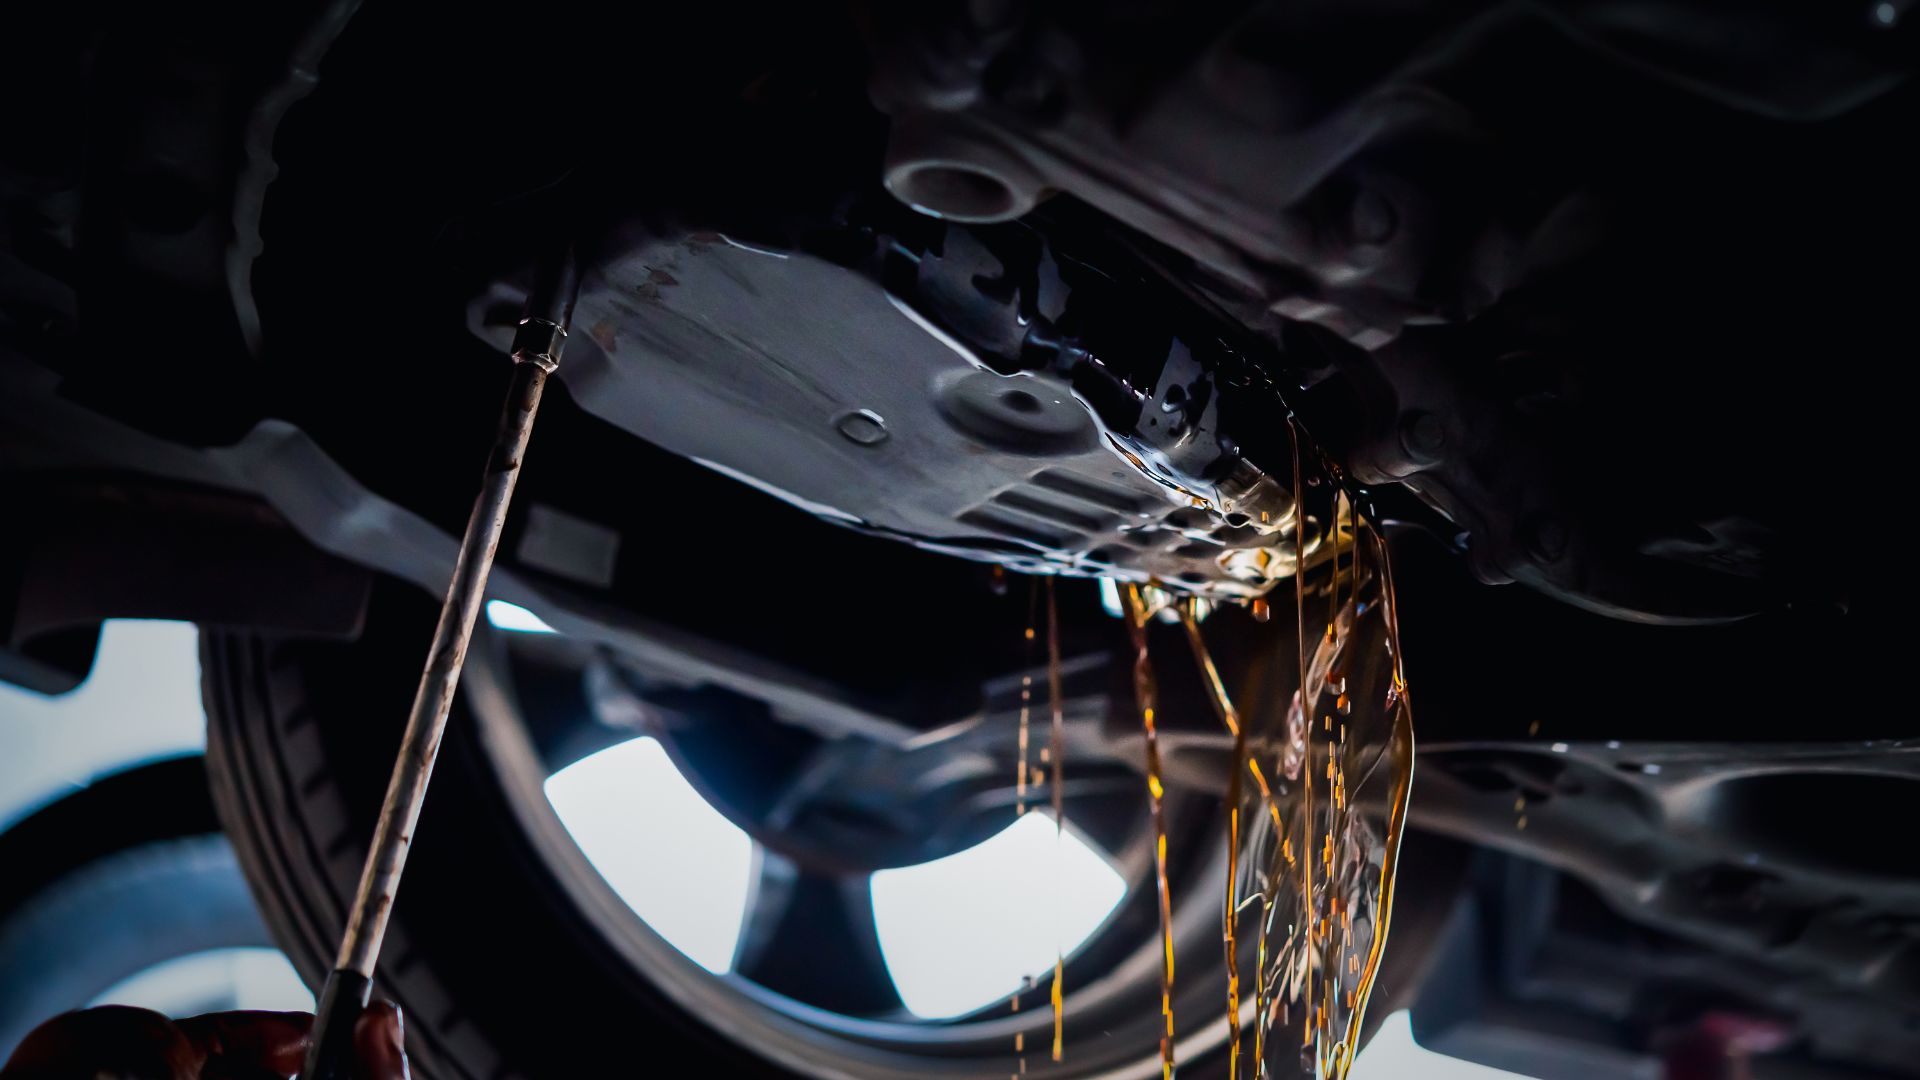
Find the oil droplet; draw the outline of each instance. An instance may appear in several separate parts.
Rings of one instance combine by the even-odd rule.
[[[1018,758],[1016,777],[1016,817],[1025,815],[1029,773],[1030,722],[1032,691],[1033,646],[1039,595],[1038,579],[1030,581],[1024,639],[1026,643],[1026,671],[1022,676],[1017,740]]]
[[[1016,816],[1025,813],[1028,784],[1031,698],[1031,675],[1023,675],[1021,688],[1017,738],[1018,760],[1016,775]]]

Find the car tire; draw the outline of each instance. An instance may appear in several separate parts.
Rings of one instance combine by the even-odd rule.
[[[696,1061],[715,1075],[787,1075],[695,1022],[582,931],[576,911],[504,807],[506,795],[474,743],[473,720],[464,703],[457,703],[382,951],[374,992],[401,1006],[417,1075],[437,1080],[594,1075],[622,1062]],[[377,590],[366,633],[356,642],[275,639],[245,632],[210,630],[203,634],[202,670],[209,719],[208,756],[215,802],[269,927],[302,977],[316,988],[331,968],[348,901],[353,894],[436,614],[430,599],[407,588]]]
[[[0,837],[0,865],[8,869],[0,894],[0,1060],[4,1060],[27,1033],[51,1016],[85,1005],[120,982],[161,962],[213,949],[272,947],[271,938],[253,903],[231,846],[220,833],[206,790],[204,769],[196,758],[145,766],[103,780],[34,814]]]

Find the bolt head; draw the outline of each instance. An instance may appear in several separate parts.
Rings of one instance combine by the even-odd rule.
[[[1535,520],[1528,530],[1526,544],[1529,554],[1539,563],[1556,563],[1565,556],[1569,543],[1569,534],[1565,524],[1556,517],[1543,517]]]
[[[1398,214],[1392,203],[1379,192],[1369,189],[1362,189],[1355,196],[1349,214],[1349,231],[1354,242],[1369,245],[1382,245],[1392,238],[1398,227]]]
[[[861,409],[841,414],[835,421],[835,426],[842,436],[859,446],[870,447],[879,445],[890,437],[885,421],[880,415],[869,409]]]
[[[1439,416],[1425,411],[1412,411],[1403,416],[1400,427],[1400,441],[1402,449],[1409,460],[1421,466],[1432,465],[1439,460],[1446,447],[1447,435],[1445,425]]]

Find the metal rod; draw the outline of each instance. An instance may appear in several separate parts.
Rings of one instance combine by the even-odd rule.
[[[430,651],[417,691],[337,958],[336,968],[372,976],[440,745],[518,475],[548,373],[536,364],[518,363],[515,367],[498,439],[487,464],[482,489],[470,517]]]
[[[445,729],[489,576],[547,378],[557,368],[578,283],[570,252],[542,264],[514,341],[512,381],[481,487],[464,532],[450,583],[339,948],[336,963],[317,1010],[314,1034],[301,1076],[305,1080],[333,1080],[351,1075],[352,1027],[367,1002],[376,965]]]

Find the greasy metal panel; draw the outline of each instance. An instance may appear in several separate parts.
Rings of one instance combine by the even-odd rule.
[[[821,516],[966,555],[1024,568],[1040,566],[1249,592],[1245,569],[1235,578],[1233,552],[1271,542],[1254,530],[1231,527],[1145,475],[1107,447],[1096,422],[1064,382],[1045,374],[1002,375],[980,364],[966,349],[863,275],[796,252],[762,250],[711,232],[645,242],[590,273],[578,304],[578,350],[566,376],[572,394],[586,409],[675,453],[691,457]],[[644,476],[614,483],[644,498]],[[726,519],[724,505],[686,511]]]

